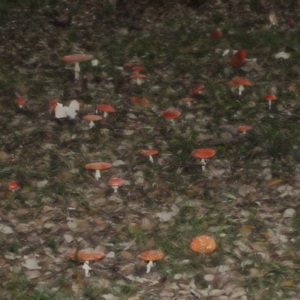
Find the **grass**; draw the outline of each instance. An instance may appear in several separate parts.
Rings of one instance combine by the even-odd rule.
[[[149,6],[144,19],[139,21],[138,29],[125,28],[126,20],[116,20],[114,5],[101,3],[88,9],[80,0],[75,3],[72,25],[57,28],[51,16],[64,17],[58,10],[62,4],[55,0],[26,2],[10,1],[1,2],[0,11],[5,20],[16,21],[0,30],[6,40],[8,50],[1,60],[1,131],[0,150],[10,156],[9,164],[0,158],[0,179],[3,202],[0,207],[4,211],[3,222],[14,229],[14,235],[0,235],[0,243],[6,253],[0,259],[3,270],[0,274],[5,299],[96,299],[110,293],[121,299],[163,299],[164,283],[155,284],[157,294],[153,296],[151,288],[129,280],[126,276],[130,275],[158,281],[166,278],[168,284],[189,285],[192,277],[199,293],[211,284],[218,290],[224,287],[217,282],[207,283],[203,276],[211,272],[220,277],[223,273],[216,270],[221,266],[229,266],[229,283],[245,289],[250,299],[288,299],[295,296],[300,280],[297,271],[299,261],[296,254],[299,244],[300,217],[297,211],[290,222],[282,217],[282,212],[289,207],[298,208],[296,195],[288,194],[282,198],[277,186],[267,185],[275,178],[297,190],[299,129],[297,115],[298,93],[286,93],[285,88],[291,83],[298,83],[298,72],[292,68],[298,61],[299,27],[289,30],[281,24],[276,28],[268,28],[259,16],[264,5],[257,1],[250,1],[249,8],[257,14],[256,21],[235,16],[235,22],[230,22],[222,11],[216,8],[207,20],[196,8],[207,9],[208,1],[189,1],[194,9],[184,6],[164,13],[156,6]],[[79,120],[72,122],[56,122],[47,112],[47,102],[54,98],[66,103],[75,98],[85,107],[78,114],[91,113],[97,103],[111,103],[118,111],[89,130]],[[223,142],[213,147],[218,155],[207,164],[207,172],[202,172],[201,167],[191,156],[193,150],[207,146],[200,136],[205,135],[212,140],[222,139],[224,133],[218,126],[249,124],[255,129],[248,133],[245,142],[234,144]],[[95,271],[89,279],[83,277],[82,265],[67,260],[64,253],[74,246],[83,248],[99,246],[115,255],[91,265]],[[83,81],[73,83],[73,71],[61,63],[61,57],[70,53],[87,51],[100,61],[96,69],[87,62],[82,64]],[[256,58],[262,69],[236,70],[228,66],[229,57],[222,57],[223,50],[245,48],[248,58]],[[218,246],[215,252],[206,256],[192,253],[188,247],[192,237],[205,233],[215,238]],[[161,248],[166,255],[165,259],[158,262],[150,276],[144,274],[145,264],[136,258],[139,252],[148,248]],[[97,160],[111,162],[122,160],[125,164],[106,170],[99,181],[95,181],[92,174],[83,169],[84,164]],[[131,72],[121,68],[129,60],[144,68],[148,80],[141,86],[132,85],[127,78]],[[39,254],[40,277],[28,280],[28,270],[22,266],[24,255]],[[241,96],[227,88],[226,83],[236,76],[249,78],[254,84]],[[178,101],[190,95],[191,88],[198,84],[205,84],[205,90],[189,108]],[[160,112],[170,106],[181,109],[181,116],[173,126],[160,117]],[[128,181],[114,199],[106,181],[112,176],[120,176]],[[26,96],[30,114],[15,114],[15,92]],[[288,242],[274,245],[269,241],[268,229],[283,226],[281,234],[287,237]],[[149,108],[137,110],[128,102],[131,95],[146,96],[151,104]],[[76,220],[84,220],[88,225],[70,231],[67,222],[67,207],[77,207],[69,215]],[[277,88],[278,100],[270,111],[262,98],[273,87]],[[159,149],[153,164],[138,154],[147,147]],[[15,179],[22,188],[14,194],[6,192],[5,185]],[[224,29],[224,39],[212,40],[209,33],[217,27]],[[286,51],[292,54],[290,59],[281,61],[273,57],[278,51]],[[252,186],[251,197],[241,194],[239,185]],[[175,213],[169,221],[159,221],[157,213]],[[30,231],[25,233],[14,228],[20,223],[29,224]],[[272,178],[266,181],[262,171],[270,167]],[[145,183],[135,186],[136,174],[140,174]],[[21,14],[38,16],[21,22]],[[64,238],[65,233],[73,236],[73,242],[67,243]],[[46,179],[48,183],[40,189],[36,184]],[[11,253],[19,257],[13,260],[6,259]],[[43,244],[36,242],[33,237],[41,237]],[[254,154],[253,147],[261,147],[261,151]],[[44,227],[44,223],[54,223],[54,227]],[[111,272],[117,264],[120,271]],[[42,221],[42,227],[32,226]],[[239,241],[249,247],[244,250]],[[174,291],[172,298],[181,296]],[[127,130],[132,130],[132,135],[126,135]],[[45,248],[51,255],[45,255]],[[13,17],[6,15],[9,10]],[[195,118],[185,118],[189,114]]]

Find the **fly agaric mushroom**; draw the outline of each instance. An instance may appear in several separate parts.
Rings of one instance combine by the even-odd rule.
[[[91,170],[95,171],[95,177],[97,181],[101,176],[100,170],[105,170],[111,168],[111,164],[104,162],[99,162],[95,163],[90,163],[85,165],[85,169],[87,170]]]
[[[239,50],[235,52],[232,57],[230,63],[233,68],[237,68],[243,65],[245,61],[246,57],[246,54],[244,50]]]
[[[7,189],[12,192],[13,192],[19,189],[19,186],[17,182],[15,181],[13,181],[7,184]]]
[[[241,134],[246,134],[247,131],[252,130],[252,127],[247,125],[241,125],[243,126],[239,126],[236,128],[238,132],[243,133]]]
[[[182,113],[178,110],[174,109],[169,109],[163,112],[162,113],[163,118],[167,120],[170,120],[173,126],[175,124],[174,119],[178,118],[181,114]]]
[[[186,98],[181,99],[181,102],[186,103],[188,106],[189,108],[191,105],[191,103],[195,101],[195,98],[186,97]]]
[[[237,77],[235,78],[234,78],[229,82],[227,84],[228,87],[239,87],[239,95],[241,95],[244,89],[244,87],[248,87],[252,86],[251,82],[248,80],[241,78]]]
[[[160,260],[164,258],[164,254],[159,250],[148,250],[146,251],[145,251],[140,254],[139,253],[139,258],[145,261],[148,261],[147,268],[146,274],[147,273],[149,273],[151,269],[154,265],[153,261],[156,261]]]
[[[191,91],[191,92],[193,95],[197,95],[201,94],[205,87],[206,86],[200,85],[198,85],[194,87]]]
[[[102,117],[97,115],[85,115],[81,118],[84,119],[82,120],[89,121],[89,127],[90,129],[95,126],[94,122],[99,121],[103,118]]]
[[[158,150],[152,149],[150,150],[143,150],[141,153],[142,156],[148,156],[151,163],[152,162],[153,164],[153,159],[152,155],[156,155],[158,152]]]
[[[276,100],[277,99],[275,95],[273,94],[268,94],[264,96],[264,100],[268,101],[269,105],[269,110],[271,109],[271,105],[272,101]]]
[[[138,75],[134,75],[130,76],[130,80],[134,83],[138,84],[136,85],[141,85],[144,81],[146,77],[146,75],[140,74],[136,74]]]
[[[25,104],[25,99],[23,98],[18,98],[16,101],[19,109],[23,109]]]
[[[107,184],[113,188],[115,193],[116,191],[117,193],[118,188],[124,184],[124,181],[120,178],[119,178],[113,177],[115,178],[110,178]]]
[[[137,73],[141,73],[143,70],[143,68],[138,66],[136,66],[132,68],[132,72]]]
[[[87,54],[75,54],[71,55],[68,55],[63,57],[62,60],[63,62],[68,63],[74,63],[75,65],[74,69],[75,75],[75,81],[79,80],[80,76],[80,68],[79,64],[80,62],[89,60],[93,58],[93,55]]]
[[[197,149],[193,151],[192,156],[197,159],[201,159],[201,160],[200,164],[202,165],[202,169],[204,172],[206,163],[205,159],[212,158],[215,154],[215,150],[207,148],[200,148],[202,149]]]
[[[222,38],[222,31],[219,29],[215,30],[211,33],[211,38],[214,39],[218,39]]]
[[[147,98],[143,97],[144,98],[140,98],[136,96],[134,96],[130,98],[130,102],[135,106],[137,107],[144,108],[149,106],[149,102]]]
[[[100,111],[104,113],[103,116],[105,119],[108,115],[108,113],[112,113],[116,111],[115,110],[111,105],[103,104],[99,104],[101,105],[97,105],[96,108],[96,112],[97,114],[99,110]]]
[[[83,261],[84,263],[82,267],[83,268],[85,272],[85,276],[88,277],[90,276],[90,272],[88,272],[92,269],[89,266],[89,261],[93,261],[100,260],[106,255],[102,252],[97,250],[91,249],[87,249],[76,251],[78,250],[74,249],[70,251],[69,256],[70,259],[75,260]]]
[[[205,235],[200,235],[202,236],[195,237],[192,241],[190,245],[190,247],[192,251],[197,253],[206,254],[210,253],[214,251],[216,247],[216,244],[214,240],[210,237]]]

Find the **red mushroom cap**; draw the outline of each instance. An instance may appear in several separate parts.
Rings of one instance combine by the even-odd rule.
[[[194,158],[201,159],[205,159],[213,157],[215,154],[216,153],[215,150],[207,148],[200,148],[202,149],[197,149],[193,151],[192,155]]]
[[[194,87],[191,92],[193,95],[197,95],[201,93],[205,87],[206,86],[200,85],[198,85]]]
[[[151,149],[147,150],[145,150],[141,151],[141,155],[144,156],[149,156],[156,155],[158,152],[158,150],[153,149],[149,150]]]
[[[234,78],[229,82],[226,84],[230,87],[241,86],[239,85],[248,86],[252,86],[251,82],[249,80],[237,77]]]
[[[182,99],[181,98],[181,102],[185,103],[189,103],[195,101],[196,99],[195,98],[187,97]]]
[[[265,100],[268,101],[272,101],[277,99],[275,95],[273,94],[266,94],[264,97]]]
[[[132,80],[145,79],[146,77],[146,75],[140,74],[136,74],[138,75],[134,75],[130,76],[131,81]]]
[[[23,98],[18,98],[16,101],[19,106],[23,106],[25,103],[25,99]]]
[[[86,249],[77,251],[76,249],[72,249],[69,254],[69,258],[73,260],[77,259],[81,261],[90,261],[103,259],[102,258],[106,255],[102,252],[97,250],[91,249]]]
[[[238,50],[232,57],[230,62],[232,67],[235,68],[237,68],[243,65],[245,61],[246,57],[246,54],[244,50]]]
[[[194,252],[205,254],[210,253],[214,251],[216,247],[216,244],[214,240],[210,237],[205,235],[201,235],[193,239],[190,245],[191,250]]]
[[[149,106],[149,100],[146,98],[145,97],[141,98],[137,97],[138,96],[134,96],[130,98],[130,102],[135,106],[137,107],[144,108]]]
[[[120,178],[112,177],[114,178],[110,178],[107,184],[112,187],[119,187],[123,185],[124,183],[124,181]]]
[[[174,109],[170,109],[165,111],[162,113],[162,115],[165,119],[169,120],[177,118],[181,115],[181,112],[178,110]]]
[[[108,113],[115,112],[115,110],[111,105],[105,104],[101,104],[96,106],[96,110],[104,112],[110,112]]]
[[[91,121],[89,122],[94,121],[92,122],[98,121],[102,119],[102,117],[97,115],[86,115],[82,116],[82,119],[86,121]]]
[[[252,127],[247,125],[241,125],[243,126],[239,126],[236,128],[238,132],[244,133],[252,129]]]
[[[164,258],[164,254],[159,250],[149,250],[145,251],[140,254],[139,253],[139,258],[145,261],[156,261]]]
[[[222,31],[219,29],[215,30],[211,33],[211,38],[216,39],[218,39],[222,37]]]
[[[135,73],[141,73],[143,70],[143,68],[138,66],[136,66],[132,68],[132,71]]]
[[[103,170],[111,168],[111,164],[110,163],[102,162],[99,162],[95,163],[90,163],[85,165],[85,169],[88,170]]]
[[[17,190],[18,188],[19,190],[19,186],[17,182],[15,181],[13,181],[9,183],[8,184],[7,186],[8,190],[13,191]]]
[[[62,60],[63,62],[68,63],[73,63],[89,60],[93,58],[93,55],[87,54],[71,54],[73,55],[68,55],[63,57]]]

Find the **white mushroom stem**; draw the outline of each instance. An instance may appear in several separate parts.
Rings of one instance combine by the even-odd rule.
[[[90,121],[89,126],[90,129],[94,127],[95,125],[93,121]]]
[[[82,267],[84,269],[85,273],[85,277],[90,277],[90,271],[91,269],[89,265],[89,261],[85,261]]]
[[[238,89],[239,91],[239,96],[241,96],[243,91],[244,91],[244,86],[242,85],[240,85]]]
[[[150,162],[153,163],[154,161],[152,155],[150,155],[149,158]]]
[[[171,122],[172,126],[175,126],[175,123],[174,119],[171,119]]]
[[[207,163],[206,163],[205,159],[201,159],[200,165],[201,163],[202,167],[202,169],[204,172],[206,168],[205,167]]]
[[[271,105],[272,101],[270,99],[268,102],[269,106],[269,110],[271,110]]]
[[[75,71],[75,81],[78,81],[80,77],[80,69],[79,62],[75,62],[74,73]]]
[[[112,188],[113,188],[115,193],[117,193],[118,187],[119,186],[112,186]]]
[[[146,273],[150,273],[151,268],[155,265],[154,264],[153,261],[149,261],[147,265],[147,268]]]
[[[105,119],[108,115],[108,113],[106,112],[104,112],[103,116]]]
[[[95,173],[95,179],[97,180],[102,177],[101,176],[100,170],[96,170]]]

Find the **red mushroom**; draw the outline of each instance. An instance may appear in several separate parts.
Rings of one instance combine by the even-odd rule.
[[[205,235],[200,235],[202,236],[198,236],[193,239],[190,245],[190,247],[192,251],[197,253],[206,254],[210,253],[214,251],[216,247],[216,244],[214,240],[210,237]]]
[[[240,126],[239,126],[236,128],[238,132],[243,133],[241,134],[245,134],[247,131],[252,130],[252,127],[247,125],[242,125]]]
[[[143,70],[143,68],[138,66],[136,66],[132,68],[132,72],[137,73],[141,73]]]
[[[118,188],[124,184],[124,181],[120,178],[113,177],[115,178],[110,178],[108,182],[108,185],[112,187],[114,190],[114,192],[117,192]]]
[[[206,163],[205,159],[212,158],[215,154],[216,153],[215,150],[207,148],[200,148],[202,149],[197,149],[193,151],[192,156],[197,159],[201,159],[200,165],[201,163],[202,167],[202,169],[204,172]]]
[[[219,29],[215,30],[211,33],[211,38],[214,39],[218,39],[222,38],[222,31]]]
[[[142,156],[148,156],[151,163],[152,162],[153,164],[153,158],[152,156],[157,154],[158,152],[158,150],[152,149],[150,150],[143,150],[141,153]]]
[[[165,120],[170,120],[172,123],[173,126],[175,124],[174,119],[178,118],[181,114],[182,113],[178,110],[174,109],[169,109],[163,112],[162,113],[163,118],[167,119]]]
[[[239,95],[241,95],[244,89],[244,87],[248,87],[252,86],[251,82],[249,80],[237,77],[236,77],[231,80],[231,81],[227,83],[227,86],[232,87],[239,87]]]
[[[91,128],[95,126],[94,123],[94,122],[99,121],[103,118],[102,117],[97,115],[85,115],[81,118],[84,120],[89,122],[89,128]]]
[[[192,102],[193,102],[197,99],[193,98],[187,97],[182,99],[181,98],[181,102],[185,103],[189,106],[187,107],[190,107]]]
[[[145,81],[146,75],[140,74],[136,74],[138,75],[134,75],[130,76],[130,80],[138,85],[140,85]]]
[[[18,107],[18,108],[23,109],[25,104],[25,99],[23,98],[19,98],[16,100]]]
[[[97,181],[101,176],[100,170],[105,170],[111,168],[111,164],[104,162],[99,162],[95,163],[90,163],[85,165],[85,169],[87,170],[91,170],[95,171],[95,177]]]
[[[147,268],[146,274],[147,272],[148,274],[153,266],[154,266],[153,261],[155,261],[160,260],[164,258],[164,253],[159,250],[148,250],[146,251],[145,251],[140,254],[139,253],[139,258],[145,261],[148,261]]]
[[[268,101],[269,105],[269,110],[271,109],[271,105],[272,101],[276,100],[277,99],[275,95],[273,94],[268,94],[264,96],[264,100]]]
[[[12,192],[13,192],[19,189],[19,186],[17,182],[15,181],[11,181],[13,182],[8,183],[7,188],[9,190]]]
[[[105,119],[108,115],[108,113],[112,113],[116,111],[115,110],[111,105],[105,104],[99,104],[101,105],[97,105],[96,108],[96,112],[97,114],[99,110],[100,111],[104,113],[103,116]]]
[[[80,62],[92,59],[93,57],[93,55],[87,54],[75,54],[71,55],[68,55],[63,57],[62,60],[63,62],[68,63],[74,63],[75,65],[74,69],[75,75],[75,81],[79,80],[80,75],[80,69],[79,62]]]
[[[246,57],[246,54],[244,50],[240,50],[236,51],[232,57],[230,62],[232,67],[235,68],[237,68],[243,65],[245,61]]]
[[[194,87],[191,92],[193,95],[197,95],[201,94],[205,87],[206,86],[200,85],[198,85]]]

